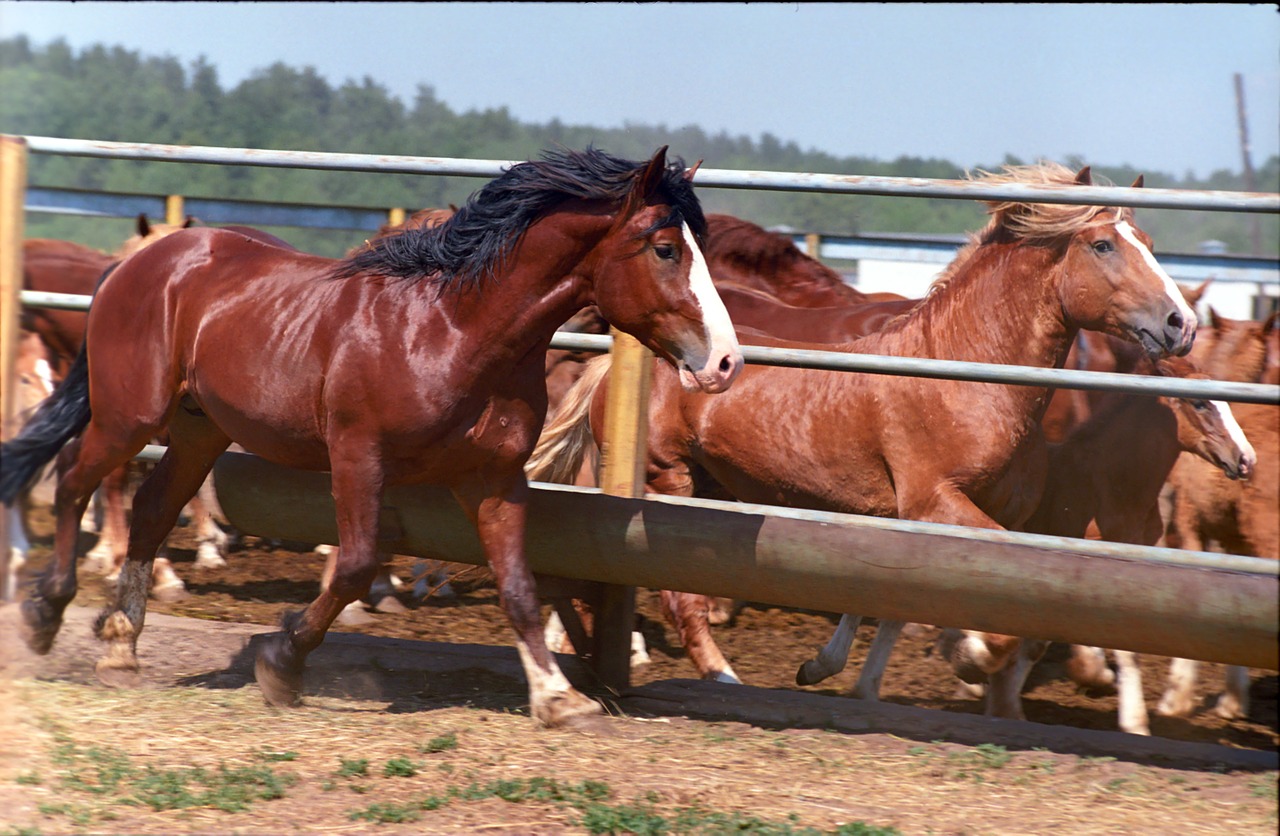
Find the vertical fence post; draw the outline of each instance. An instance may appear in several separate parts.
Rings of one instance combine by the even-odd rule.
[[[605,407],[606,441],[602,446],[601,490],[605,493],[618,496],[638,497],[644,494],[648,428],[648,409],[652,372],[652,353],[633,337],[611,328],[613,343],[611,351],[612,363]],[[635,617],[635,587],[601,584],[595,601],[592,638],[593,656],[596,673],[606,686],[619,690],[629,686],[631,641]]]
[[[184,199],[182,195],[167,195],[165,201],[165,223],[169,225],[181,227],[185,222],[185,213]]]
[[[808,233],[805,235],[806,249],[806,253],[815,260],[820,259],[821,235],[817,233]]]
[[[388,210],[388,225],[393,226],[398,226],[403,224],[406,219],[406,212],[404,208],[396,207]]]
[[[0,438],[7,438],[15,407],[14,389],[16,352],[18,343],[20,296],[22,281],[22,250],[27,162],[27,145],[22,137],[0,135]],[[11,582],[10,569],[12,535],[9,529],[10,516],[7,511],[0,516],[0,601],[12,600],[16,592]]]

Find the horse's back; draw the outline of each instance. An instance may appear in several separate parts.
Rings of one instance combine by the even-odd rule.
[[[73,242],[54,239],[27,239],[23,245],[23,267],[24,287],[29,290],[84,295],[91,295],[98,279],[106,268],[112,263],[112,257],[93,249]]]

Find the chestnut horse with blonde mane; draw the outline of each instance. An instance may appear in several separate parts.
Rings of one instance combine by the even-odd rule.
[[[731,392],[716,400],[681,394],[668,374],[656,368],[649,411],[648,491],[685,496],[722,491],[741,501],[991,528],[1018,525],[1034,510],[1045,472],[1039,422],[1050,393],[1042,388],[749,365]],[[1153,356],[1188,353],[1195,335],[1196,316],[1151,253],[1149,237],[1135,226],[1129,208],[1004,202],[990,203],[991,221],[961,252],[920,303],[880,331],[838,347],[849,352],[1060,368],[1079,329],[1098,330],[1137,341]],[[597,375],[586,374],[579,385],[596,389],[575,398],[579,410],[564,409],[548,426],[530,463],[531,479],[554,470],[576,472],[588,419],[591,435],[602,443],[606,358],[600,358]],[[985,175],[988,181],[1066,186],[1092,184],[1088,168],[1074,174],[1059,165],[1010,167],[1001,175]],[[882,622],[877,638],[890,648],[902,623]],[[737,681],[726,661],[706,668],[703,676]],[[1007,480],[1015,473],[1021,490],[1011,490]],[[797,344],[830,350],[827,345]]]
[[[168,451],[135,495],[128,556],[113,603],[98,618],[97,634],[110,645],[96,669],[105,682],[135,682],[151,560],[183,506],[230,443],[285,466],[330,472],[341,550],[334,577],[317,598],[261,647],[255,667],[259,687],[272,705],[297,704],[306,659],[343,607],[365,594],[376,573],[380,507],[387,486],[428,483],[448,486],[477,528],[524,665],[533,719],[551,727],[599,714],[601,706],[572,687],[543,642],[534,578],[525,559],[524,538],[528,489],[523,470],[546,414],[544,355],[555,329],[578,309],[594,302],[614,326],[637,337],[675,370],[683,385],[711,394],[728,390],[742,368],[741,352],[701,255],[706,223],[688,172],[662,148],[647,162],[624,161],[594,149],[560,152],[513,166],[474,194],[450,220],[435,228],[406,230],[339,262],[265,244],[230,231],[200,228],[178,232],[122,262],[98,290],[83,350],[69,376],[18,438],[4,444],[0,496],[7,504],[35,470],[60,450],[66,469],[58,485],[55,558],[21,607],[28,645],[47,653],[75,590],[75,538],[77,522],[97,482],[167,427]]]

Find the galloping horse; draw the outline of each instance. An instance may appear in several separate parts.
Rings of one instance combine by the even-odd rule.
[[[1049,394],[1044,388],[751,366],[723,399],[680,394],[671,376],[656,370],[649,412],[648,490],[663,494],[708,495],[718,487],[741,501],[991,528],[1020,524],[1034,509],[1044,477],[1044,447],[1038,424]],[[1151,253],[1149,237],[1134,225],[1131,210],[1119,208],[992,202],[990,223],[957,257],[918,305],[879,331],[838,348],[853,352],[1060,368],[1079,328],[1098,330],[1139,341],[1150,355],[1186,354],[1195,336],[1196,316]],[[578,411],[563,410],[547,427],[537,457],[575,473],[586,420],[598,443],[602,440],[603,375],[583,378],[598,385]],[[1088,168],[1074,175],[1059,165],[1012,167],[990,181],[1091,185]],[[882,621],[878,638],[885,657],[902,623]],[[720,678],[728,665],[702,668],[704,677]],[[1020,490],[1010,491],[1006,481],[1015,471]],[[862,695],[875,699],[878,679]]]
[[[633,335],[673,367],[683,385],[708,393],[726,391],[742,369],[741,351],[701,255],[706,221],[682,161],[667,162],[665,147],[644,164],[621,160],[594,149],[562,152],[514,166],[478,191],[443,226],[403,231],[350,258],[335,261],[279,248],[225,230],[198,228],[174,234],[121,263],[98,289],[84,348],[68,378],[22,434],[4,446],[0,498],[8,503],[34,470],[61,448],[54,561],[22,605],[28,645],[47,653],[75,590],[75,526],[96,483],[168,427],[168,451],[136,494],[128,555],[114,602],[98,619],[97,634],[110,645],[96,671],[107,683],[137,679],[136,642],[145,616],[147,579],[157,548],[218,457],[232,442],[281,465],[330,472],[342,555],[330,584],[259,651],[256,677],[269,703],[289,706],[298,702],[305,660],[343,607],[366,592],[376,572],[379,512],[385,487],[429,482],[448,486],[478,530],[528,678],[532,718],[551,727],[601,712],[599,705],[573,689],[542,641],[535,581],[525,560],[524,537],[528,489],[523,470],[547,410],[543,358],[554,330],[578,309],[594,302],[613,325]]]
[[[1215,479],[1207,464],[1185,455],[1176,463],[1169,481],[1169,511],[1165,536],[1167,546],[1199,550],[1215,547],[1229,553],[1280,559],[1280,449],[1280,406],[1257,404],[1237,404],[1233,411],[1257,451],[1258,464],[1253,480],[1235,483]],[[1192,356],[1214,379],[1280,384],[1280,314],[1273,314],[1263,321],[1227,319],[1210,309],[1204,341],[1199,341]],[[1195,660],[1173,659],[1167,684],[1156,710],[1162,716],[1187,716],[1195,709],[1194,688],[1198,666]],[[1227,666],[1225,673],[1225,689],[1215,702],[1213,712],[1226,719],[1240,719],[1249,715],[1249,670],[1239,666]]]

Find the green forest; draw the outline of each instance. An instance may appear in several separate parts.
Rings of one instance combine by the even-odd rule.
[[[0,39],[0,129],[3,133],[150,143],[490,159],[529,159],[556,145],[579,148],[589,144],[620,156],[641,160],[665,144],[673,155],[714,168],[960,179],[966,170],[948,160],[903,156],[893,160],[828,155],[766,133],[757,138],[706,133],[698,127],[632,124],[614,130],[552,121],[538,125],[515,120],[506,107],[457,113],[438,98],[429,83],[419,83],[413,102],[400,101],[375,79],[350,80],[335,88],[312,69],[272,63],[229,90],[221,86],[216,68],[202,59],[186,66],[172,57],[149,57],[122,48],[97,45],[76,52],[61,40],[39,47],[20,37]],[[117,161],[32,155],[28,177],[33,185],[150,194],[409,209],[459,204],[481,184],[474,178],[308,171],[190,164]],[[760,224],[828,234],[903,233],[960,233],[975,230],[985,222],[983,206],[974,201],[792,193],[707,188],[699,191],[707,211],[732,214]],[[1255,224],[1260,227],[1261,255],[1280,253],[1280,225],[1272,215],[1259,218],[1241,213],[1140,210],[1139,221],[1163,252],[1196,252],[1201,241],[1218,239],[1233,253],[1252,253]],[[1220,170],[1205,178],[1109,166],[1105,160],[1056,159],[1072,168],[1089,163],[1098,177],[1126,186],[1142,173],[1149,187],[1245,191],[1244,172]],[[111,250],[128,234],[129,222],[97,222],[29,213],[27,236],[64,238]],[[303,249],[334,256],[363,237],[358,231],[275,230]],[[1280,156],[1254,161],[1257,191],[1280,192]],[[1035,162],[1010,156],[975,167],[994,171],[1002,165]]]

